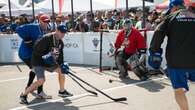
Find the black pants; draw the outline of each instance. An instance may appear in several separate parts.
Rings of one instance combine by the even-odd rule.
[[[119,51],[116,56],[115,59],[116,65],[118,68],[120,72],[119,71],[119,75],[124,77],[128,75],[128,66],[127,59],[128,59],[132,56],[127,54],[123,51]]]
[[[26,88],[30,86],[32,84],[36,74],[32,71],[29,72],[29,77],[28,81],[27,86]],[[24,63],[31,69],[32,69],[31,60],[32,59],[23,59]],[[42,92],[43,90],[43,85],[42,85],[38,87],[37,92],[38,94]]]

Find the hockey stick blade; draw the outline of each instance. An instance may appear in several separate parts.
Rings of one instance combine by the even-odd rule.
[[[74,81],[82,88],[86,91],[96,96],[99,95],[95,92],[87,89],[82,85],[75,79],[70,75],[67,75]]]
[[[122,101],[126,101],[128,99],[126,97],[116,98],[116,99],[112,97],[100,90],[88,83],[82,79],[70,72],[69,73],[69,74],[79,80],[84,83],[90,87],[94,89],[103,95],[112,100],[116,102]]]
[[[112,99],[116,102],[123,101],[125,101],[128,99],[126,97],[122,97],[120,98]]]

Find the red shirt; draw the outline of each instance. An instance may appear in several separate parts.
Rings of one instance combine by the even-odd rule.
[[[132,27],[131,30],[131,32],[129,36],[128,37],[128,42],[129,42],[127,46],[125,46],[125,53],[131,55],[129,54],[133,54],[135,53],[140,49],[146,49],[146,42],[144,38],[138,30]],[[118,49],[119,49],[124,41],[125,34],[125,30],[124,29],[120,31],[117,36],[115,44],[115,48]]]

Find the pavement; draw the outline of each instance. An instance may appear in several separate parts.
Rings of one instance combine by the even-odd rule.
[[[62,110],[179,110],[178,106],[175,101],[172,87],[169,80],[164,76],[157,76],[153,77],[146,81],[139,81],[137,77],[129,70],[129,78],[124,80],[120,80],[116,70],[108,70],[101,72],[99,72],[98,68],[93,67],[75,66],[70,66],[70,67],[74,74],[95,87],[99,89],[108,95],[114,98],[126,97],[128,101],[115,102],[98,92],[98,96],[91,94],[83,89],[69,77],[66,75],[66,81],[65,88],[70,92],[74,94],[74,96],[65,98],[58,97],[58,92],[59,88],[58,81],[56,73],[52,73],[46,72],[46,81],[44,85],[44,91],[48,94],[53,96],[53,98],[45,100],[41,99],[36,99],[31,93],[28,97],[30,104],[26,105],[20,104],[19,95],[23,92],[25,87],[28,80],[28,75],[29,69],[24,65],[19,65],[19,67],[22,71],[20,72],[16,65],[0,65],[0,110]],[[195,110],[195,106],[194,102],[195,96],[195,84],[190,84],[190,92],[187,92],[187,96],[189,101],[190,110]],[[86,85],[82,83],[83,86],[90,90],[95,91],[95,90]],[[111,83],[109,82],[110,78],[113,82]]]

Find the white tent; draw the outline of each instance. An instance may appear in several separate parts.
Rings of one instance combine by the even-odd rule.
[[[143,0],[128,0],[128,7],[141,7],[143,4]],[[103,4],[108,4],[115,8],[115,2],[116,0],[105,0],[102,2],[102,0],[94,0],[92,1],[100,2],[105,3]],[[116,8],[126,8],[126,0],[118,0],[117,1],[116,5],[117,3],[117,7]],[[154,6],[154,3],[152,3],[145,1],[145,6]]]
[[[1,7],[7,4],[6,3],[6,2],[2,0],[0,2],[0,7]]]
[[[9,9],[9,5],[7,1],[8,0],[2,0],[0,1],[5,3],[5,5],[1,8],[0,9],[1,10],[8,10]],[[11,5],[11,9],[18,9],[22,6],[16,4],[12,1],[10,0]]]
[[[17,16],[23,14],[32,15],[32,8],[30,7],[28,8],[24,8],[14,9],[10,10],[12,11],[12,16]],[[36,15],[40,12],[51,13],[51,10],[40,8],[35,8],[35,15]],[[0,10],[0,13],[3,14],[9,15],[9,10],[7,9],[5,10]]]
[[[74,10],[75,11],[90,11],[90,0],[73,0]],[[98,10],[109,9],[113,9],[113,7],[111,5],[107,4],[106,4],[92,0],[93,2],[93,10]],[[52,4],[51,0],[46,0],[44,1],[39,3],[35,6],[42,7],[43,7],[47,9],[52,9]],[[71,12],[71,0],[64,0],[63,6],[62,8],[62,12]],[[59,0],[55,0],[54,4],[54,8],[55,12],[59,12]]]
[[[115,9],[115,0],[92,0],[93,6],[93,10],[102,10],[111,9]],[[73,0],[74,10],[75,11],[90,11],[90,0]],[[38,7],[44,7],[46,9],[50,9],[51,11],[52,7],[52,3],[51,0],[46,0],[42,2],[41,2],[36,5]],[[141,0],[128,0],[128,7],[141,7],[143,3],[143,1]],[[64,0],[62,11],[63,12],[71,12],[71,0]],[[117,7],[118,8],[125,8],[126,6],[126,0],[118,0]],[[54,0],[54,8],[55,12],[59,12],[59,0]],[[154,6],[154,4],[149,2],[146,2],[145,0],[145,6]]]
[[[24,7],[20,5],[19,5],[16,3],[13,2],[17,0],[12,0],[14,1],[11,0],[11,6],[12,16],[17,16],[23,14],[32,15],[32,7]],[[5,5],[6,6],[3,6],[0,10],[0,14],[4,14],[9,15],[9,6],[7,1]],[[36,7],[36,5],[34,11],[35,9],[35,15],[41,11],[42,12],[48,13],[52,11],[51,10],[39,7]],[[27,1],[32,1],[33,0],[29,0]],[[4,0],[2,1],[6,1],[8,0]],[[27,3],[31,4],[29,2]]]

